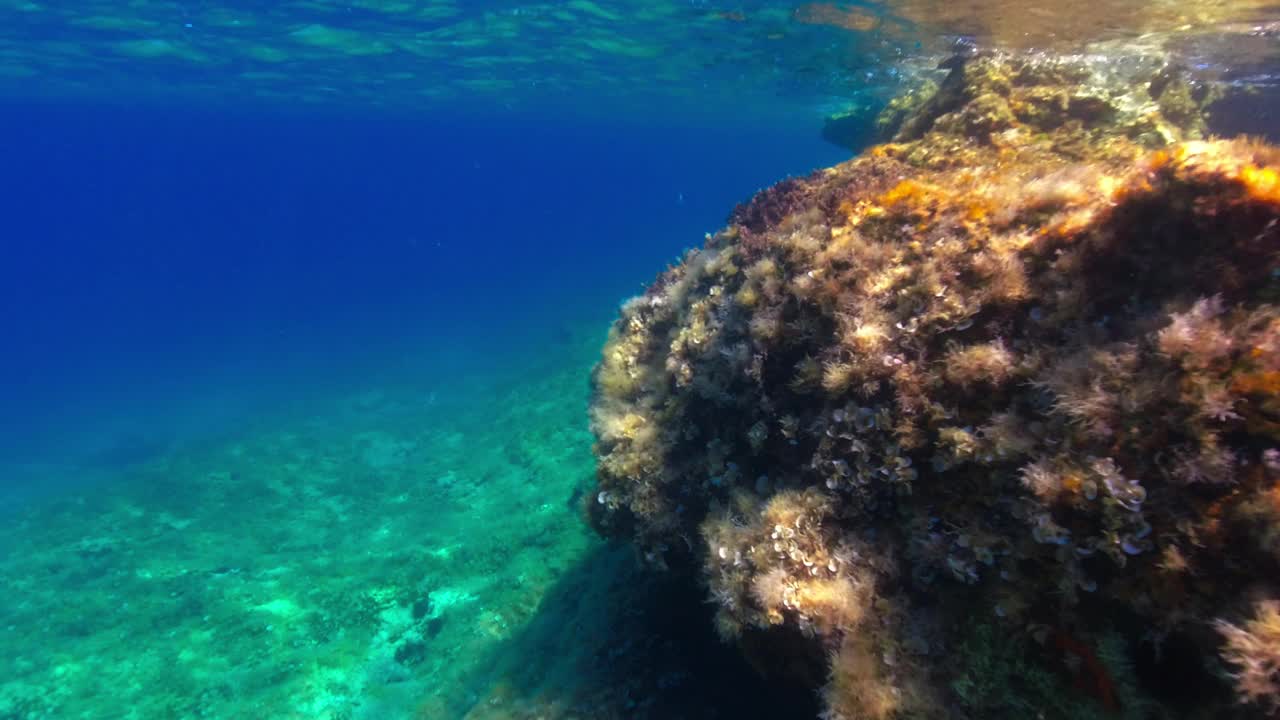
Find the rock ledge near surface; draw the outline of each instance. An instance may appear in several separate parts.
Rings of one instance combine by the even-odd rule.
[[[592,378],[598,486],[586,506],[599,532],[633,542],[648,562],[703,583],[723,639],[736,644],[762,675],[821,688],[826,718],[1025,717],[1267,717],[1280,701],[1280,151],[1254,139],[1206,139],[1202,112],[1212,93],[1172,65],[981,54],[955,60],[936,93],[891,106],[885,120],[894,138],[838,166],[778,183],[735,210],[728,224],[622,307]]]

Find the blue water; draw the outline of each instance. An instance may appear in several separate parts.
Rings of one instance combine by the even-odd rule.
[[[11,591],[0,603],[0,718],[113,718],[125,704],[140,718],[216,717],[413,718],[464,717],[512,678],[555,703],[594,693],[591,684],[626,692],[616,674],[586,675],[597,650],[634,642],[614,628],[620,605],[603,592],[634,571],[629,552],[600,554],[573,502],[588,478],[587,375],[617,307],[761,186],[845,159],[849,153],[821,141],[816,123],[670,117],[572,118],[548,112],[398,114],[354,108],[309,109],[9,101],[0,110],[3,259],[0,263],[0,378],[0,579]],[[424,600],[438,608],[415,627],[430,639],[427,652],[386,629]],[[567,623],[597,627],[590,642],[555,630]],[[303,614],[258,622],[276,601]],[[382,613],[366,614],[357,600],[377,591]],[[332,668],[327,685],[308,680],[315,665]],[[469,588],[457,608],[443,604],[455,587]]]
[[[821,141],[813,125],[764,123],[738,118],[688,123],[665,116],[588,121],[545,114],[399,116],[375,112],[145,106],[138,109],[67,102],[56,104],[8,103],[0,113],[6,156],[0,186],[4,207],[4,260],[0,267],[0,368],[8,391],[0,415],[0,464],[7,466],[6,490],[32,483],[73,482],[61,466],[141,453],[194,435],[220,433],[278,405],[378,373],[413,372],[413,364],[456,362],[455,371],[511,361],[513,349],[549,344],[593,325],[602,332],[619,301],[636,292],[659,267],[721,225],[732,206],[777,178],[837,162],[848,154]]]
[[[528,15],[507,3],[460,12],[443,58],[420,58],[417,33],[439,27],[393,4],[356,14],[326,3],[272,5],[161,2],[127,8],[0,4],[0,314],[0,647],[0,719],[282,717],[377,720],[471,717],[513,692],[550,709],[607,693],[614,711],[627,713],[628,680],[596,659],[652,637],[614,590],[644,586],[629,552],[607,551],[577,514],[591,476],[587,378],[616,309],[762,186],[848,158],[850,153],[821,140],[821,110],[804,98],[836,76],[778,72],[756,29],[723,46],[689,44],[663,80],[628,86],[658,69],[653,60],[625,58],[629,42],[666,43],[602,18],[599,6],[576,2],[566,28],[590,17],[601,62],[562,54],[558,28],[515,47],[476,47],[511,23],[543,24],[548,7]],[[688,43],[728,24],[695,3],[656,23]],[[468,65],[496,52],[540,55],[538,67]],[[684,649],[665,648],[672,669],[644,668],[645,677],[687,675]],[[393,55],[365,55],[361,47],[401,42]],[[645,623],[670,622],[657,601]],[[436,84],[449,90],[424,102],[420,91]],[[836,33],[803,26],[796,38]],[[689,620],[705,645],[708,623]]]
[[[1075,52],[1088,42],[1170,31],[1185,24],[1182,9],[1153,4],[1148,24],[1122,0],[1106,0],[1085,17],[1074,8],[982,0],[961,7],[916,0],[845,3],[690,0],[475,1],[167,0],[127,3],[0,0],[0,650],[0,720],[287,718],[327,720],[690,719],[815,717],[818,676],[760,681],[739,649],[716,638],[702,585],[644,571],[629,546],[608,545],[583,522],[581,500],[595,497],[588,379],[618,308],[764,186],[842,162],[874,138],[877,111],[928,76],[949,52],[983,46]],[[1216,120],[1219,133],[1270,133],[1277,111],[1275,28],[1263,32],[1195,33],[1181,46],[1190,63],[1224,81],[1265,91],[1233,94]],[[1206,12],[1206,23],[1269,21],[1267,0],[1241,14]],[[827,116],[843,116],[846,148],[822,139]]]

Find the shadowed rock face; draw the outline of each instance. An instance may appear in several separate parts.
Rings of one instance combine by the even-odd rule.
[[[598,490],[588,498],[589,516],[602,534],[630,538],[655,567],[699,568],[722,638],[735,642],[765,676],[821,684],[827,717],[1152,717],[1265,716],[1279,698],[1272,673],[1280,659],[1280,586],[1280,238],[1280,149],[1247,140],[1203,140],[1202,106],[1213,99],[1175,68],[1134,57],[1119,63],[981,56],[956,61],[935,95],[891,108],[894,140],[841,165],[774,186],[735,211],[728,225],[623,307],[593,376]]]

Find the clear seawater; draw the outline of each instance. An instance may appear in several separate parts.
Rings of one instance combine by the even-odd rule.
[[[1067,46],[1184,26],[1186,4],[1105,3],[1087,20],[1052,8],[1017,26],[998,2],[969,3],[961,14],[926,2],[842,4],[513,0],[53,3],[0,0],[0,680],[0,718],[399,718],[786,717],[742,687],[728,701],[694,672],[733,664],[698,618],[653,616],[667,591],[638,576],[628,550],[604,546],[578,518],[577,499],[593,482],[587,377],[617,307],[760,188],[851,156],[819,135],[825,114],[851,111],[870,139],[875,111],[955,43]],[[1188,57],[1270,92],[1275,38],[1224,52],[1211,31],[1184,41]],[[1266,3],[1207,4],[1194,20],[1210,27],[1267,20]],[[649,668],[630,699],[631,654],[668,665]],[[1274,119],[1246,113],[1239,126],[1262,133]]]

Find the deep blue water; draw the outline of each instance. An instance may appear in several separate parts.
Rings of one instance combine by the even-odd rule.
[[[475,371],[478,364],[520,362],[521,353],[584,331],[603,333],[619,301],[638,291],[657,269],[721,225],[732,206],[779,178],[838,162],[848,154],[821,141],[813,123],[753,122],[739,118],[680,123],[665,117],[623,117],[607,122],[530,114],[397,117],[389,114],[84,105],[7,105],[0,110],[5,166],[0,175],[5,250],[0,268],[0,369],[7,392],[0,413],[0,451],[9,487],[44,480],[18,469],[118,452],[122,457],[177,436],[222,431],[293,397],[321,393],[350,379],[428,364],[435,373]]]

